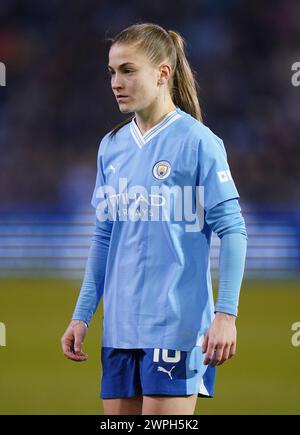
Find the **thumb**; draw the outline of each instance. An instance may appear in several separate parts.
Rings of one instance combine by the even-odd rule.
[[[75,353],[81,352],[81,347],[82,341],[80,336],[77,332],[77,334],[75,334],[75,340],[74,347]]]
[[[207,334],[204,339],[202,346],[202,353],[206,353],[208,344],[208,340],[209,338],[208,334]]]

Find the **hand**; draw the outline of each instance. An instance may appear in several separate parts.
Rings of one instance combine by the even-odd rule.
[[[68,327],[61,339],[62,349],[65,356],[69,359],[76,361],[85,361],[89,356],[82,352],[81,348],[84,338],[86,334],[87,327],[84,321],[80,320],[73,320]]]
[[[203,362],[206,366],[212,359],[210,366],[212,367],[223,364],[223,362],[232,357],[236,351],[236,337],[237,335],[235,323],[236,316],[220,312],[217,312],[213,321],[204,339],[202,346],[202,351],[207,354]],[[217,351],[214,358],[212,361],[214,351]]]

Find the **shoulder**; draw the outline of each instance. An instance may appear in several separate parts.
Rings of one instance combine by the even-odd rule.
[[[118,125],[108,132],[106,136],[110,142],[115,142],[122,141],[127,138],[130,133],[131,123],[132,119],[127,119],[125,124],[118,126]],[[114,128],[115,128],[118,127],[117,130],[118,131],[113,132]]]
[[[117,132],[112,135],[112,133],[113,129],[108,132],[104,135],[100,141],[99,146],[99,151],[98,149],[99,154],[103,155],[106,151],[109,146],[119,142],[123,142],[125,138],[129,135],[130,131],[130,122],[127,123],[120,128],[119,128]]]
[[[182,116],[181,123],[181,127],[195,145],[199,152],[200,153],[209,153],[207,154],[223,153],[226,157],[226,152],[224,144],[222,139],[213,132],[210,128],[187,113],[181,110],[180,112]]]
[[[109,141],[109,132],[108,132],[101,138],[99,144],[98,143],[98,148],[97,159],[99,160],[104,154],[107,147],[107,145]]]
[[[208,127],[202,124],[202,128],[200,133],[199,136],[199,152],[203,153],[206,155],[211,156],[222,155],[227,158],[226,151],[223,140],[218,136]]]

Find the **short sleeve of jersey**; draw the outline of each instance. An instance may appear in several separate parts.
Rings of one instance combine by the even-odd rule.
[[[210,130],[207,128],[202,137],[199,143],[198,159],[199,177],[200,186],[203,186],[204,204],[204,208],[206,211],[212,208],[218,204],[224,201],[235,198],[239,198],[239,194],[233,180],[227,160],[227,155],[223,141]]]

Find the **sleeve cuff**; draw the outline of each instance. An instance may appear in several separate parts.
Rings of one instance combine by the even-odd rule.
[[[222,313],[233,315],[237,317],[238,311],[236,308],[230,308],[223,306],[215,306],[215,308],[214,313],[219,312],[224,312]]]

